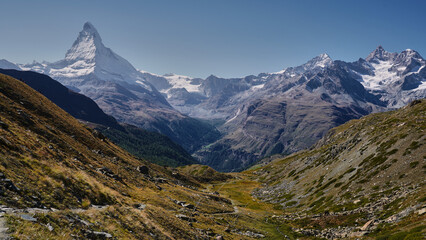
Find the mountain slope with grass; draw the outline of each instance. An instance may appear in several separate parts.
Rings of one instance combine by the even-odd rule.
[[[205,238],[208,234],[230,236],[234,234],[225,232],[225,228],[211,222],[205,215],[219,212],[232,212],[232,205],[229,200],[211,193],[197,190],[201,185],[195,179],[170,168],[165,168],[134,157],[112,143],[97,132],[84,125],[37,92],[21,82],[8,76],[0,74],[0,197],[1,225],[5,225],[0,234],[19,239],[102,239],[111,237],[121,239],[187,239],[195,237]],[[216,234],[207,229],[214,225]],[[189,224],[194,219],[196,227]]]
[[[161,134],[155,132],[151,132],[126,124],[120,124],[111,116],[104,113],[93,100],[81,94],[74,92],[48,76],[34,72],[5,69],[0,69],[0,73],[16,78],[33,88],[74,117],[85,122],[87,124],[92,126],[111,139],[116,144],[128,151],[137,157],[147,159],[151,162],[162,165],[172,167],[197,163],[182,147],[172,141],[167,137]]]
[[[283,158],[276,155],[244,172],[227,174],[219,173],[206,166],[195,165],[177,168],[165,168],[136,158],[115,145],[101,134],[78,121],[43,96],[20,81],[0,74],[0,213],[0,235],[20,239],[235,239],[314,239],[357,238],[376,239],[420,239],[425,233],[425,154],[424,140],[426,100],[416,101],[400,110],[370,115],[335,128],[311,149]]]
[[[253,174],[254,178],[265,186],[254,191],[253,195],[266,202],[277,204],[287,214],[277,217],[284,222],[291,225],[301,233],[321,237],[342,237],[371,236],[384,237],[417,227],[425,234],[425,216],[426,150],[426,100],[416,100],[399,110],[369,115],[358,120],[352,120],[347,123],[333,129],[311,149],[299,152],[284,158],[278,158],[269,162],[265,159],[262,163],[253,167],[247,172]]]
[[[98,130],[112,141],[133,155],[140,158],[149,160],[150,162],[164,166],[176,167],[178,166],[194,164],[198,163],[188,152],[179,145],[172,141],[167,136],[154,132],[150,132],[132,125],[126,124],[121,124],[124,130],[105,127],[98,125],[94,128]]]

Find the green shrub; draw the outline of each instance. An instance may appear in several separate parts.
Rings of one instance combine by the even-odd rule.
[[[411,168],[415,168],[419,163],[418,161],[413,161],[415,162],[411,162],[410,165]]]

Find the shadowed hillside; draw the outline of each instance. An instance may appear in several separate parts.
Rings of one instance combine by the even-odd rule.
[[[70,90],[58,82],[46,75],[28,71],[8,70],[0,69],[0,73],[8,75],[20,80],[39,92],[74,117],[90,125],[92,125],[108,137],[115,143],[139,158],[147,159],[151,162],[162,165],[172,167],[190,164],[197,163],[182,147],[172,141],[167,137],[161,134],[155,132],[151,132],[126,124],[121,125],[111,116],[104,113],[93,100],[83,95]]]

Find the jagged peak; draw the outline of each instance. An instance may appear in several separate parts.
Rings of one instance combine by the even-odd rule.
[[[66,60],[87,59],[92,59],[95,57],[95,53],[100,49],[104,49],[105,47],[102,42],[102,40],[98,32],[94,26],[90,22],[86,22],[83,26],[83,30],[79,32],[79,34],[77,38],[74,42],[71,48],[67,52],[65,58]]]
[[[387,61],[392,59],[397,54],[388,52],[380,45],[366,57],[366,61],[370,62],[373,61]]]
[[[383,45],[379,45],[375,50],[379,51],[383,51],[381,52],[385,51],[383,47],[381,46]]]
[[[321,67],[323,68],[329,66],[333,61],[327,53],[323,53],[315,57],[310,60],[305,64],[304,65],[309,68]]]
[[[215,75],[212,74],[205,79],[214,79],[219,78]]]
[[[97,32],[95,27],[94,27],[92,23],[88,22],[86,22],[83,27],[83,30],[88,31],[95,31]]]
[[[403,51],[398,55],[404,55],[405,57],[416,58],[414,59],[419,59],[423,60],[422,56],[416,51],[412,49],[407,49]]]
[[[92,39],[96,40],[95,43],[102,43],[102,39],[101,39],[100,35],[97,30],[90,22],[86,22],[83,26],[83,29],[79,34],[77,41],[80,40],[80,41],[88,38],[92,38]]]
[[[323,53],[319,55],[315,58],[324,59],[331,59],[331,58],[327,53]]]
[[[333,62],[333,61],[327,53],[323,53],[311,59],[305,63],[299,66],[286,68],[278,72],[271,73],[274,74],[283,74],[287,72],[291,72],[289,73],[292,74],[301,73],[307,70],[314,69],[329,67]]]

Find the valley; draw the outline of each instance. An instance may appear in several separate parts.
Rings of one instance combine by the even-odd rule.
[[[289,1],[281,0],[259,1],[236,0],[228,1],[80,1],[31,1],[16,0],[2,2],[0,50],[0,240],[119,240],[123,239],[198,240],[334,240],[338,239],[395,240],[426,240],[426,66],[423,24],[426,20],[426,1],[416,0],[394,1]]]
[[[425,100],[414,101],[399,110],[369,115],[358,120],[353,120],[333,129],[313,147],[286,157],[278,155],[264,160],[244,172],[220,173],[206,166],[192,165],[175,168],[159,166],[134,157],[74,118],[43,96],[20,81],[0,74],[0,146],[1,175],[0,188],[1,235],[21,239],[191,239],[297,239],[374,238],[405,237],[415,239],[425,234],[425,147]]]

